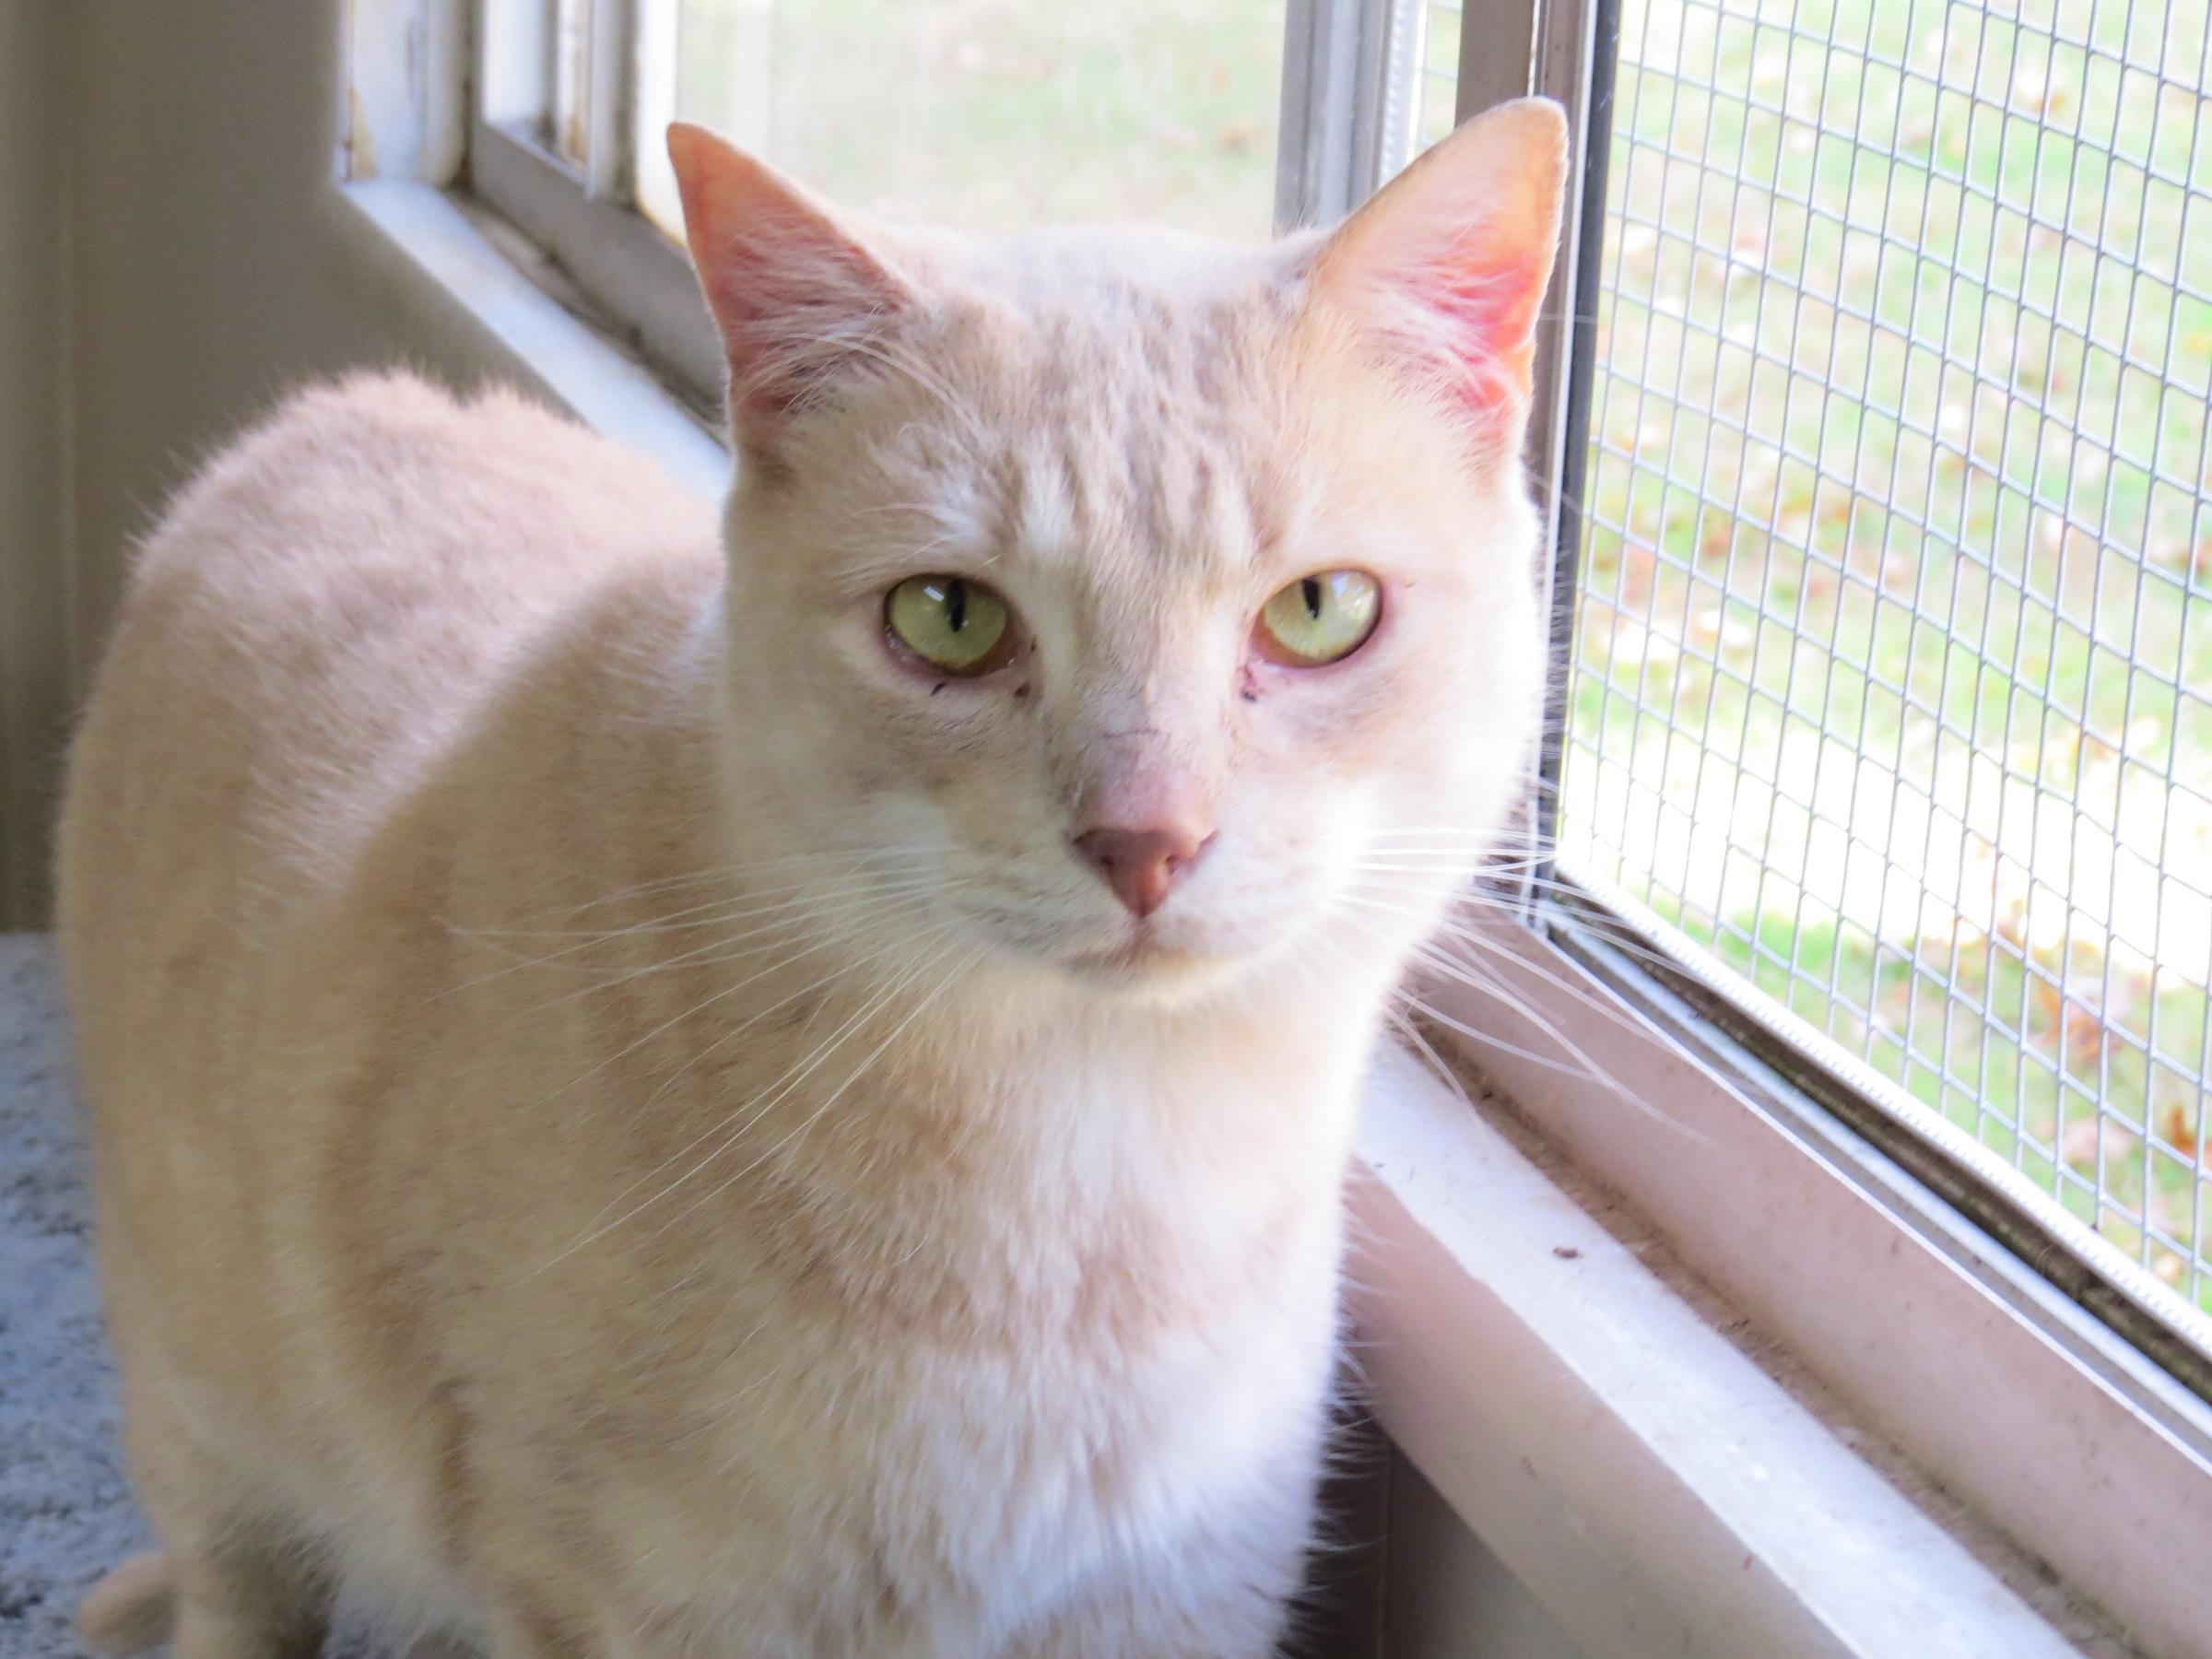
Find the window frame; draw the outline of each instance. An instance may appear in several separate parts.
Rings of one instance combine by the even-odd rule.
[[[1412,158],[1415,114],[1412,100],[1425,0],[1287,0],[1275,218],[1277,233],[1293,228],[1330,224],[1342,218]]]
[[[1627,899],[1559,861],[1553,818],[1564,747],[1566,678],[1553,674],[1533,815],[1547,890],[1524,884],[1514,922],[1466,914],[1490,948],[1470,954],[1497,994],[1431,977],[1423,994],[1444,1018],[1431,1037],[1508,1094],[1541,1135],[1657,1225],[1681,1258],[1925,1469],[2158,1653],[2212,1653],[2201,1571],[2165,1541],[2212,1524],[2212,1328],[2093,1231],[2046,1206],[2026,1180],[1964,1135],[1927,1122],[1898,1087],[1758,994]],[[1569,109],[1577,151],[1547,337],[1540,341],[1531,473],[1547,524],[1546,578],[1556,669],[1572,647],[1614,67],[1618,43],[1619,0],[1465,0],[1458,118],[1526,90],[1559,99]],[[1643,1046],[1616,1070],[1637,1077],[1640,1112],[1608,1082],[1572,1071],[1573,1054],[1620,1051],[1624,1039]],[[1742,1176],[1764,1169],[1791,1201],[1746,1210]],[[1957,1387],[1959,1376],[1983,1378],[1989,1393]],[[1813,1241],[1851,1242],[1839,1253],[1810,1247]]]
[[[543,140],[552,97],[547,0],[475,0],[470,7],[473,77],[464,123],[469,191],[556,261],[600,326],[660,370],[685,402],[710,418],[718,415],[724,371],[720,344],[700,306],[688,256],[637,205],[638,135],[665,122],[674,88],[662,85],[676,45],[653,34],[660,12],[635,0],[594,0],[593,64],[624,65],[626,74],[589,76],[586,161],[579,168]],[[1424,0],[1287,0],[1275,199],[1277,229],[1334,222],[1409,159],[1414,132],[1411,95]]]
[[[589,76],[586,165],[576,167],[547,147],[538,129],[549,116],[550,77],[539,65],[549,60],[544,0],[477,0],[473,19],[474,94],[466,119],[469,191],[550,257],[574,286],[592,321],[659,370],[684,402],[709,419],[718,418],[724,371],[722,349],[701,305],[688,255],[633,206],[636,74]],[[641,63],[641,9],[633,0],[596,0],[592,15],[594,67]]]
[[[1545,1138],[1655,1223],[1683,1262],[1814,1371],[1853,1412],[2156,1650],[2209,1653],[2199,1570],[2164,1538],[2212,1533],[2212,1408],[2123,1336],[2133,1265],[2086,1241],[2022,1234],[2001,1213],[2010,1172],[1958,1147],[1898,1137],[1884,1080],[1803,1039],[1662,933],[1640,933],[1633,906],[1586,883],[1562,903],[1524,895],[1523,921],[1494,927],[1481,962],[1517,1006],[1447,984],[1430,991],[1451,1025],[1431,1032],[1451,1053],[1495,1081]],[[484,54],[488,18],[531,0],[352,0],[354,115],[339,144],[348,204],[534,363],[552,394],[610,429],[682,455],[687,480],[711,478],[714,467],[606,341],[643,360],[694,415],[713,418],[723,366],[685,254],[628,203],[628,159],[579,171],[549,156],[528,128],[537,111]],[[1540,348],[1530,469],[1547,521],[1547,600],[1560,629],[1573,614],[1582,439],[1586,425],[1616,0],[1468,0],[1463,8],[1459,115],[1532,89],[1561,100],[1577,134],[1567,230]],[[1427,1277],[1363,1261],[1363,1320],[1400,1361],[1377,1361],[1379,1418],[1463,1516],[1486,1514],[1486,1495],[1434,1438],[1438,1422],[1477,1431],[1442,1364],[1465,1347],[1423,1317],[1445,1300],[1434,1266],[1445,1230],[1430,1195],[1395,1169],[1396,1146],[1370,1144],[1362,1217],[1377,1240],[1430,1253]],[[1372,87],[1401,0],[1288,0],[1277,204],[1286,220],[1323,221],[1347,207],[1383,154]],[[1558,1043],[1618,1045],[1629,1030],[1649,1037],[1637,1076],[1661,1117],[1631,1111],[1604,1084],[1557,1068]],[[427,34],[429,74],[378,71],[393,55],[365,45],[403,15]],[[1483,1294],[1479,1263],[1449,1251],[1454,1293]],[[1764,1218],[1740,1216],[1744,1171],[1766,1183]],[[636,51],[633,6],[605,0],[629,51]],[[535,253],[505,263],[493,249],[516,234]],[[1314,144],[1340,146],[1335,172],[1315,169]]]

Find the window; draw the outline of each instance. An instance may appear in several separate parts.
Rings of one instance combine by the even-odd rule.
[[[2212,1238],[2207,1238],[2207,982],[2212,980],[2212,126],[2201,119],[2211,68],[2202,5],[2078,0],[1596,0],[1540,6],[1531,25],[1535,83],[1585,112],[1584,182],[1554,301],[1566,317],[1538,452],[1557,529],[1554,722],[1533,814],[1542,863],[1517,893],[1470,916],[1471,953],[1426,993],[1465,1048],[1586,1171],[1625,1192],[1766,1335],[1785,1343],[1921,1465],[2107,1606],[2153,1651],[2190,1651],[2203,1628],[2202,1584],[2158,1561],[2172,1516],[2203,1513],[2212,1439]]]
[[[1048,8],[1005,0],[920,0],[893,7],[853,0],[484,0],[469,157],[472,189],[551,255],[568,278],[704,410],[715,397],[720,368],[677,247],[681,215],[660,137],[671,118],[709,124],[845,205],[887,216],[989,229],[1035,223],[1145,218],[1261,241],[1280,226],[1334,219],[1451,125],[1457,8],[1433,0],[1112,0]]]
[[[705,412],[722,369],[680,249],[659,131],[675,115],[710,123],[844,202],[975,227],[1136,215],[1247,236],[1340,216],[1468,111],[1532,88],[1565,101],[1579,136],[1567,235],[1544,344],[1530,458],[1553,525],[1554,721],[1532,807],[1535,875],[1508,874],[1422,994],[1440,1036],[1493,1076],[1583,1168],[1625,1192],[1695,1267],[1930,1474],[2143,1632],[2194,1629],[2202,1595],[2160,1518],[2206,1514],[2212,1457],[2212,138],[2205,0],[1103,0],[1068,8],[982,0],[480,0],[465,149],[469,194],[522,230],[571,294]],[[462,0],[356,0],[358,18],[411,6],[445,18]],[[371,117],[405,88],[356,76]]]
[[[1583,101],[1592,75],[1617,82],[1610,128],[1567,264],[1581,327],[1559,329],[1535,455],[1561,528],[1559,735],[1534,815],[1554,860],[1527,912],[1538,927],[1656,945],[1668,968],[1743,1004],[1807,1065],[1859,1065],[1852,1088],[1935,1155],[2013,1171],[1999,1195],[2195,1349],[2212,1295],[2206,1200],[2212,942],[2212,476],[2206,456],[2212,335],[2212,127],[2200,124],[2206,18],[2195,0],[2035,0],[2019,9],[1951,0],[1832,0],[1813,10],[1727,0],[1476,7],[1432,0],[1113,0],[1053,9],[998,0],[485,0],[470,159],[476,191],[519,224],[704,409],[720,363],[692,293],[659,133],[672,116],[705,120],[853,206],[978,228],[1136,215],[1245,235],[1338,216],[1451,125],[1458,95],[1547,88]]]
[[[2174,1293],[2212,1312],[2212,1237],[2206,1234],[2207,982],[2212,982],[2212,472],[2207,472],[2206,399],[2212,385],[2212,129],[2198,120],[2206,77],[2205,8],[2178,0],[2030,0],[2020,6],[1863,0],[1779,9],[1741,0],[1627,0],[1623,9],[1559,815],[1560,859],[1587,885],[1634,905],[1996,1155]]]

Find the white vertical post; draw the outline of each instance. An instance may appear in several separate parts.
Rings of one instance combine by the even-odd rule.
[[[587,195],[594,199],[628,201],[634,190],[634,125],[629,115],[635,97],[633,47],[637,14],[633,0],[592,0],[585,92],[585,149],[584,180]]]
[[[340,171],[348,180],[395,179],[446,184],[458,174],[465,147],[468,15],[465,0],[352,0],[347,11],[347,124],[341,150]]]

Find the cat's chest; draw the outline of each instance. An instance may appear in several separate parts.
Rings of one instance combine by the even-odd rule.
[[[606,1234],[606,1270],[630,1288],[572,1450],[625,1521],[621,1544],[655,1599],[696,1597],[700,1583],[737,1583],[786,1551],[807,1583],[888,1584],[881,1597],[820,1611],[827,1627],[854,1632],[834,1651],[932,1651],[865,1624],[878,1603],[929,1626],[1020,1607],[1032,1586],[1108,1571],[1135,1547],[1183,1533],[1264,1484],[1268,1469],[1302,1469],[1332,1371],[1351,1076],[1238,1063],[1234,1053],[1130,1055],[1102,1045],[964,1069],[959,1054],[888,1051],[861,1077],[830,1066],[682,1161],[653,1138],[606,1157],[603,1179],[616,1194],[646,1171],[711,1167],[669,1196],[672,1223]],[[660,1096],[672,1117],[720,1124],[791,1068],[792,1059],[769,1043],[747,1063]],[[745,1611],[700,1605],[702,1630]]]
[[[1273,1239],[1270,1270],[1202,1307],[1166,1307],[1131,1285],[1087,1286],[1072,1264],[1073,1288],[1024,1329],[995,1316],[905,1324],[826,1299],[785,1312],[746,1358],[695,1378],[680,1477],[625,1469],[639,1570],[666,1575],[670,1595],[729,1574],[749,1551],[793,1548],[819,1582],[888,1585],[870,1606],[824,1610],[829,1624],[855,1620],[857,1651],[902,1651],[907,1634],[866,1628],[880,1604],[923,1625],[957,1630],[965,1618],[1006,1617],[1045,1588],[1126,1569],[1248,1503],[1282,1501],[1279,1480],[1297,1477],[1320,1433],[1334,1363],[1340,1228],[1333,1194],[1284,1226]],[[933,1296],[972,1294],[950,1278],[925,1274]]]
[[[917,1346],[972,1356],[1123,1357],[1207,1330],[1279,1297],[1286,1277],[1308,1273],[1330,1249],[1351,1115],[1351,1076],[1155,1061],[1084,1053],[982,1080],[908,1064],[814,1101],[795,1096],[795,1129],[766,1138],[724,1196],[748,1258],[760,1265],[794,1310],[900,1350]]]

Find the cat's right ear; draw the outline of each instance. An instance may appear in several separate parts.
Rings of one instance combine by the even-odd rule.
[[[681,122],[671,124],[666,140],[684,210],[686,234],[704,295],[724,339],[731,371],[730,410],[734,439],[749,453],[772,453],[778,434],[798,410],[832,389],[839,375],[865,358],[912,301],[911,288],[840,222],[833,210],[788,180],[702,126]]]
[[[1501,441],[1517,448],[1529,403],[1538,308],[1548,283],[1560,229],[1570,133],[1561,107],[1547,99],[1514,100],[1471,118],[1394,178],[1321,242],[1312,266],[1316,282],[1451,413],[1489,452]]]

